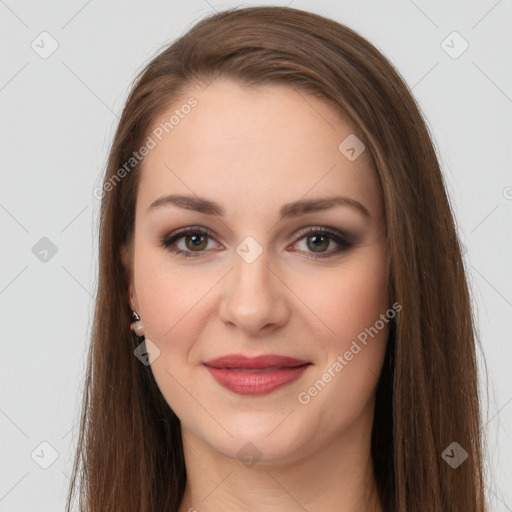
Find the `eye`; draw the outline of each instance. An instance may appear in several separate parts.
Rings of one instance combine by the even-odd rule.
[[[213,238],[213,233],[208,229],[201,227],[196,227],[194,228],[184,228],[163,238],[161,242],[162,246],[176,255],[182,255],[186,257],[195,257],[200,255],[207,246],[207,238],[209,237]],[[175,249],[171,247],[175,242],[184,238],[184,248]]]
[[[307,252],[312,251],[307,258],[312,259],[330,257],[343,251],[347,250],[353,246],[341,232],[324,227],[318,227],[314,228],[306,228],[295,234],[300,237],[291,247],[297,245],[302,239],[306,239],[306,250],[298,252]],[[164,237],[161,241],[161,245],[166,249],[176,255],[187,257],[195,257],[200,256],[208,247],[208,237],[213,239],[214,235],[210,230],[199,226],[192,228],[184,228]],[[338,246],[326,253],[326,249],[330,246],[333,241]],[[182,239],[184,243],[181,247],[175,248],[171,247]]]
[[[299,240],[292,245],[298,244],[303,238],[307,242],[305,243],[306,249],[311,249],[312,253],[306,257],[309,259],[327,258],[349,249],[353,246],[341,232],[324,227],[318,227],[314,228],[306,228],[297,233]],[[339,246],[327,252],[325,251],[329,246],[333,242]]]

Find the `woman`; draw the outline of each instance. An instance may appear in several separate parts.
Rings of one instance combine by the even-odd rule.
[[[485,511],[474,335],[468,289],[453,218],[437,158],[420,110],[396,70],[376,48],[349,28],[317,15],[285,7],[255,7],[222,12],[203,20],[156,57],[139,75],[128,99],[115,136],[102,189],[99,284],[78,446],[68,501],[68,511],[81,468],[81,511],[239,511],[304,510],[432,512]]]

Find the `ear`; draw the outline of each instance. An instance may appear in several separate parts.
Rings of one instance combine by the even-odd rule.
[[[131,248],[125,245],[122,245],[120,251],[122,263],[128,278],[129,287],[128,285],[129,302],[132,309],[138,312],[139,308],[136,294],[134,286],[133,271],[133,258]]]

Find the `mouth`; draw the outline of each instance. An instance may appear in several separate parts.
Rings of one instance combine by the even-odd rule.
[[[203,363],[216,382],[225,388],[237,394],[244,395],[264,395],[275,391],[299,379],[313,363],[281,356],[261,356],[257,358],[248,358],[244,356],[226,356],[222,361],[218,359]],[[274,359],[273,365],[268,364],[269,359]],[[275,364],[277,357],[281,364]]]

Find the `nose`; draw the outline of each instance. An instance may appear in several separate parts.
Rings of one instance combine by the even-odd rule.
[[[283,280],[271,266],[264,250],[256,260],[249,263],[235,253],[233,257],[234,268],[226,277],[224,293],[219,312],[221,320],[232,327],[236,327],[247,334],[256,335],[277,329],[287,323],[290,315],[290,310],[287,298],[287,287]]]

